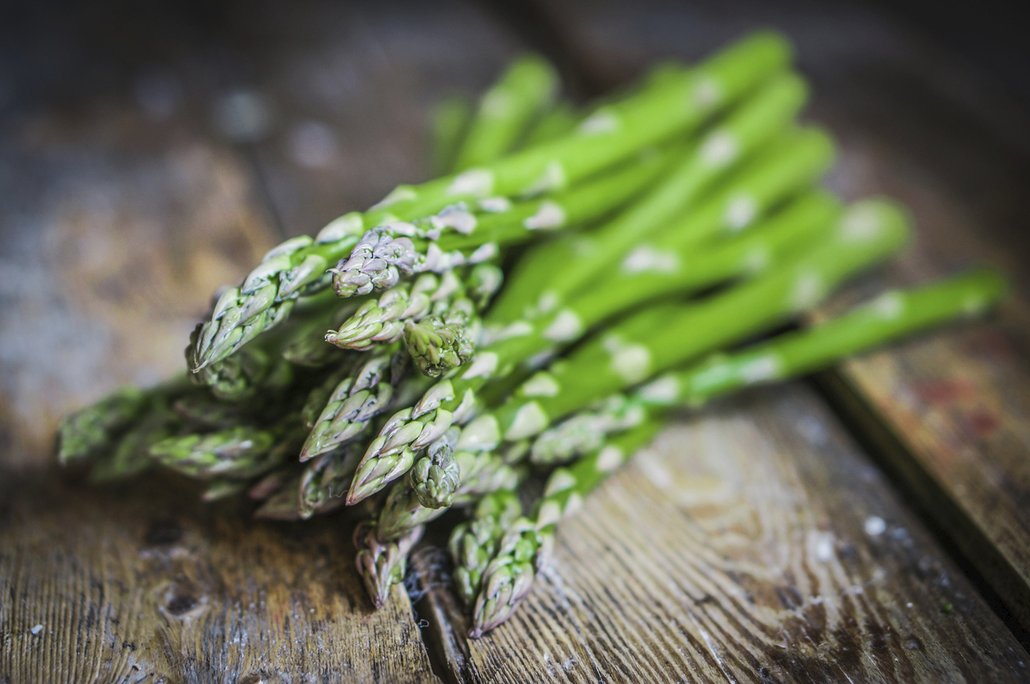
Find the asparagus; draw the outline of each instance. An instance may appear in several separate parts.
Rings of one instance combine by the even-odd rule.
[[[255,397],[259,392],[281,390],[289,385],[295,377],[290,363],[278,355],[273,355],[255,346],[251,346],[223,360],[208,366],[190,377],[195,384],[207,386],[216,398],[226,401],[243,401]]]
[[[794,75],[784,74],[767,83],[706,135],[676,170],[666,176],[646,197],[596,233],[577,242],[578,259],[546,276],[546,287],[538,295],[537,308],[546,312],[562,302],[571,294],[605,276],[630,252],[640,253],[654,234],[678,236],[677,247],[698,243],[715,234],[741,231],[749,226],[787,193],[814,180],[828,168],[833,148],[827,136],[815,130],[782,132],[807,98],[804,83]],[[536,315],[535,309],[511,312],[519,317]]]
[[[411,283],[401,283],[385,292],[377,299],[367,301],[349,318],[338,326],[338,330],[330,330],[325,336],[325,341],[336,347],[365,351],[378,344],[393,342],[400,339],[406,322],[420,320],[431,313],[434,303],[447,300],[462,286],[454,270],[440,275],[426,273]],[[482,267],[491,267],[484,263]]]
[[[162,465],[194,478],[203,479],[218,476],[245,478],[265,472],[276,464],[270,458],[274,447],[281,437],[279,431],[258,429],[253,426],[239,426],[206,434],[194,434],[170,437],[157,442],[150,449],[150,456]]]
[[[746,233],[718,242],[698,253],[692,246],[678,247],[672,243],[679,238],[675,235],[657,238],[630,252],[616,270],[617,278],[611,278],[572,297],[567,305],[539,315],[532,326],[502,329],[492,352],[504,357],[533,360],[553,352],[609,318],[643,303],[673,294],[686,295],[722,282],[756,275],[786,258],[801,245],[819,237],[836,221],[841,212],[840,203],[824,191],[810,191],[795,198]]]
[[[387,601],[390,589],[393,585],[402,581],[406,572],[407,558],[411,549],[422,536],[424,528],[420,526],[408,532],[397,540],[383,541],[378,534],[374,524],[365,522],[358,525],[354,532],[354,544],[357,549],[356,566],[369,595],[373,600],[376,608],[381,608]]]
[[[453,455],[461,476],[456,489],[447,496],[453,505],[464,505],[486,494],[502,490],[514,490],[524,473],[505,461],[502,457],[483,451],[463,450],[458,447]],[[448,506],[441,506],[439,500],[429,500],[428,505],[419,497],[424,497],[425,493],[405,482],[398,482],[390,489],[378,517],[378,532],[383,539],[398,538],[410,530],[440,517],[448,510]]]
[[[572,106],[565,103],[558,103],[554,108],[544,114],[541,118],[529,131],[524,140],[524,147],[530,148],[539,144],[550,142],[570,133],[581,120]]]
[[[404,492],[400,487],[378,507],[374,521],[355,531],[355,543],[359,550],[357,565],[367,590],[378,608],[384,603],[392,584],[400,581],[404,576],[408,552],[422,534],[425,526],[417,521],[424,505],[431,507],[452,503],[456,495],[461,496],[453,470],[463,468],[470,475],[492,469],[493,474],[485,473],[479,478],[486,486],[504,486],[506,475],[512,483],[515,475],[501,465],[487,462],[486,458],[454,453],[457,431],[453,429],[449,436],[455,439],[440,439],[430,456],[438,460],[425,468],[420,468],[412,480],[412,488]],[[500,280],[499,273],[481,266],[472,269],[465,293],[470,296],[475,307],[481,310],[497,290]],[[473,486],[469,483],[465,488],[466,492],[473,491]],[[413,496],[418,503],[410,503]]]
[[[471,301],[464,299],[453,304],[442,317],[433,316],[417,323],[407,322],[404,329],[404,338],[405,346],[413,360],[416,367],[424,374],[431,377],[439,377],[448,371],[462,366],[473,354],[479,326],[477,313]]]
[[[458,429],[452,428],[445,436],[439,439],[430,446],[424,458],[419,459],[409,473],[408,483],[415,497],[421,506],[432,508],[442,508],[452,506],[454,495],[461,482],[461,467],[454,455],[454,448],[457,441]]]
[[[187,386],[185,377],[178,377],[158,386],[147,390],[131,387],[120,388],[97,402],[65,417],[59,425],[57,451],[59,461],[63,464],[84,461],[114,448],[120,436],[132,422],[157,405],[161,405],[167,399],[173,400],[184,392]]]
[[[528,593],[537,573],[544,564],[552,546],[557,523],[562,517],[580,506],[584,496],[595,488],[633,453],[652,439],[658,428],[658,423],[648,422],[611,440],[609,444],[577,462],[573,467],[555,469],[548,478],[543,495],[536,505],[532,518],[522,518],[506,525],[499,541],[489,535],[484,546],[467,549],[466,554],[473,557],[489,554],[492,548],[496,549],[483,570],[481,558],[477,558],[472,577],[479,573],[479,584],[468,588],[475,596],[472,614],[473,623],[469,633],[471,638],[478,638],[508,619],[519,603]]]
[[[522,514],[522,509],[517,496],[513,492],[503,490],[486,495],[478,502],[470,519],[456,526],[451,534],[448,547],[455,567],[453,575],[455,586],[462,600],[471,607],[479,591],[483,573],[497,551],[497,547],[505,533]]]
[[[281,354],[283,358],[293,365],[311,368],[323,368],[342,358],[340,352],[323,334],[326,328],[326,317],[314,316],[295,327],[290,333],[282,348]],[[336,307],[328,317],[330,324],[340,327],[356,315],[360,308],[371,303],[355,299],[351,299]]]
[[[344,364],[337,374],[330,376],[324,385],[311,393],[302,412],[304,422],[311,428],[300,452],[300,461],[306,461],[346,443],[364,432],[368,427],[369,421],[388,406],[403,365],[394,347],[387,347],[360,358],[357,365]]]
[[[323,454],[306,464],[298,482],[297,511],[302,519],[334,510],[343,505],[343,499],[361,452],[355,445],[347,445],[339,449]]]
[[[493,258],[503,246],[509,246],[530,239],[544,231],[555,231],[588,222],[610,212],[630,199],[659,176],[671,154],[657,153],[649,150],[634,163],[627,164],[587,182],[542,198],[513,202],[503,198],[489,198],[473,206],[463,202],[450,205],[439,213],[414,222],[397,222],[373,229],[364,234],[351,253],[333,269],[333,289],[339,297],[348,297],[394,287],[402,277],[424,272],[442,272],[464,265],[477,263]]]
[[[682,371],[667,374],[641,389],[635,396],[638,405],[650,409],[665,409],[680,406],[696,407],[715,397],[757,383],[780,381],[800,375],[925,329],[964,316],[979,315],[996,304],[1007,289],[1003,278],[989,270],[976,270],[964,275],[910,291],[891,291],[840,316],[809,329],[783,335],[733,354],[716,356]],[[660,424],[649,415],[628,431],[593,446],[591,452],[570,467],[553,470],[533,518],[503,525],[508,530],[500,542],[487,533],[477,546],[478,537],[463,536],[462,558],[473,558],[472,568],[482,567],[482,558],[496,548],[482,576],[473,612],[472,638],[476,638],[505,621],[528,591],[536,574],[545,562],[559,520],[580,506],[582,499],[653,436]],[[465,577],[460,577],[459,588],[465,593]]]
[[[558,86],[558,77],[549,63],[535,56],[526,56],[513,62],[499,81],[485,92],[481,98],[464,140],[458,149],[454,169],[464,170],[488,163],[511,151],[518,140],[554,99]]]
[[[324,340],[335,346],[363,351],[376,345],[395,341],[401,338],[407,323],[420,321],[428,316],[445,314],[456,299],[468,298],[476,309],[483,309],[499,288],[503,280],[503,272],[494,264],[482,263],[474,266],[460,279],[456,271],[448,271],[440,275],[424,273],[412,283],[401,283],[387,291],[376,300],[370,300],[360,307],[353,316],[341,324],[338,330],[330,330]]]
[[[92,454],[109,445],[113,438],[113,434],[129,423],[144,410],[147,400],[145,393],[137,388],[126,387],[118,390],[100,401],[66,417],[59,427],[58,455],[61,462],[65,464],[86,459]]]
[[[453,167],[458,148],[465,134],[474,111],[472,103],[461,97],[451,97],[443,100],[436,105],[430,115],[431,167],[435,175],[442,175]]]
[[[154,444],[173,435],[182,422],[169,405],[169,397],[162,397],[149,402],[146,413],[139,417],[136,423],[125,431],[111,447],[109,451],[99,455],[92,463],[89,475],[91,481],[97,483],[123,479],[141,473],[151,465],[148,455],[149,448]]]
[[[654,306],[629,318],[577,350],[575,354],[549,370],[539,372],[525,382],[519,394],[476,421],[477,436],[487,446],[500,441],[516,441],[535,436],[562,417],[588,406],[595,399],[637,384],[662,371],[765,330],[816,304],[843,280],[883,259],[901,246],[908,236],[907,219],[898,208],[884,201],[867,200],[851,206],[841,220],[837,230],[795,258],[770,269],[766,274],[686,308],[676,304]]]
[[[998,301],[1004,290],[1003,280],[992,271],[976,270],[968,274],[915,290],[887,292],[865,305],[806,330],[779,335],[766,342],[755,344],[736,352],[716,354],[683,370],[666,372],[630,394],[619,394],[608,397],[595,409],[582,412],[539,435],[532,446],[531,459],[538,463],[553,463],[565,461],[596,448],[606,436],[642,422],[657,409],[683,405],[697,407],[716,397],[755,384],[784,380],[832,365],[842,359],[888,343],[905,335],[966,315],[978,314]]]
[[[270,251],[240,286],[223,291],[188,352],[190,370],[196,371],[231,354],[259,334],[284,322],[299,297],[324,289],[329,283],[326,268],[348,254],[367,229],[392,220],[409,220],[430,215],[455,202],[491,196],[510,196],[544,191],[573,184],[667,138],[683,134],[701,125],[712,113],[729,104],[785,65],[790,54],[786,41],[774,35],[761,34],[742,41],[681,76],[598,110],[585,121],[578,135],[565,137],[501,159],[497,162],[418,185],[400,185],[368,213],[353,212],[336,219],[314,237],[294,237]]]
[[[780,381],[826,367],[846,358],[938,325],[963,317],[978,316],[996,305],[1003,296],[1007,287],[1003,277],[989,269],[974,269],[968,273],[914,289],[887,291],[866,304],[807,329],[782,335],[733,353],[715,356],[686,370],[663,376],[641,389],[639,397],[646,407],[665,407],[673,405],[698,406],[712,399],[751,384]]]
[[[210,503],[222,500],[238,495],[247,490],[247,484],[245,481],[229,479],[215,479],[208,482],[201,497],[204,502]]]
[[[797,76],[783,75],[770,82],[706,137],[676,170],[666,178],[641,202],[598,235],[596,242],[605,252],[595,254],[580,268],[564,268],[550,280],[549,296],[554,297],[571,290],[622,251],[627,249],[649,229],[653,230],[716,180],[724,175],[736,159],[758,147],[796,114],[805,97],[805,86]],[[519,225],[504,221],[510,212],[503,212],[491,218],[509,230],[481,226],[469,212],[458,210],[448,212],[446,224],[462,227],[449,244],[447,234],[439,235],[442,221],[435,218],[422,227],[405,223],[404,235],[396,238],[374,231],[363,237],[351,258],[341,264],[333,279],[339,294],[364,293],[375,286],[390,286],[403,273],[449,266],[453,260],[440,255],[461,246],[464,250],[504,241],[506,236],[526,235]],[[611,189],[600,187],[604,180],[574,189],[559,198],[543,200],[537,213],[523,221],[526,226],[536,226],[545,220],[551,229],[579,221],[595,212],[598,205],[608,207],[618,200],[617,188],[630,185],[620,180]],[[748,218],[719,207],[734,229]],[[425,244],[411,241],[420,231],[431,233],[435,239]],[[739,193],[732,198],[738,202],[751,202],[744,208],[755,214],[754,199],[741,200]],[[804,155],[794,152],[790,159],[804,159]]]
[[[584,306],[558,309],[542,332],[530,323],[521,322],[504,330],[496,341],[483,349],[464,373],[437,383],[417,403],[394,414],[370,443],[354,477],[348,497],[349,504],[359,501],[406,472],[420,449],[424,448],[452,424],[473,415],[477,404],[476,392],[491,379],[506,375],[518,364],[558,345],[567,345],[582,335],[587,327],[637,303],[635,287],[624,286],[621,280],[610,278]],[[774,154],[745,174],[739,187],[768,203],[791,194],[799,187],[805,187],[825,166],[828,156],[828,143],[822,133],[804,132],[785,139],[791,144],[773,148]],[[773,250],[776,240],[770,240],[768,244],[754,243],[729,249],[710,263],[711,269],[699,268],[693,271],[686,264],[676,269],[680,277],[664,279],[660,268],[638,268],[631,252],[625,259],[630,271],[656,271],[640,280],[642,296],[667,292],[666,286],[677,287],[686,292],[715,283],[742,271],[741,264],[752,262],[757,249]],[[801,235],[833,212],[829,201],[819,199],[804,203],[785,224],[792,227],[777,229],[774,234],[787,242],[795,226]],[[723,225],[723,209],[727,202],[720,194],[713,202],[719,211],[701,211],[707,222],[694,224],[700,227]],[[656,243],[663,249],[683,240],[675,235]],[[535,277],[531,270],[522,277]],[[670,253],[663,252],[667,264]]]

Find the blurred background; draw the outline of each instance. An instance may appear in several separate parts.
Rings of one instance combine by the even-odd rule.
[[[1013,3],[994,1],[951,7],[929,2],[761,2],[757,0],[708,0],[703,2],[584,0],[509,2],[482,0],[343,2],[57,2],[7,3],[0,16],[0,434],[9,466],[45,457],[57,417],[125,382],[150,383],[179,368],[186,335],[218,285],[237,281],[263,251],[286,235],[313,231],[341,212],[370,204],[399,181],[426,175],[425,122],[429,109],[445,95],[478,93],[517,53],[538,50],[558,63],[573,97],[587,99],[625,82],[659,59],[695,59],[749,29],[773,25],[797,42],[800,66],[814,86],[808,117],[828,125],[840,140],[842,157],[831,183],[846,196],[881,191],[899,197],[941,236],[961,233],[1022,283],[1027,243],[1022,183],[1030,169],[1028,48]],[[960,265],[962,250],[924,246],[936,266]],[[918,276],[921,264],[909,259],[901,267]]]

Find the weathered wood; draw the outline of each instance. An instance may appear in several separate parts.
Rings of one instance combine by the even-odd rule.
[[[886,193],[911,207],[917,224],[916,243],[894,264],[833,301],[824,314],[884,288],[939,277],[976,262],[1003,267],[1014,281],[1013,295],[995,324],[964,335],[947,335],[902,355],[851,363],[831,389],[865,427],[882,433],[879,444],[892,443],[895,452],[889,459],[904,484],[1018,616],[1025,630],[1030,626],[1030,509],[1024,504],[1030,490],[1030,401],[1027,395],[1030,364],[1025,332],[1030,326],[1030,282],[1023,266],[1030,255],[1021,187],[1030,167],[1030,143],[1022,110],[946,48],[859,3],[816,6],[806,3],[677,3],[658,0],[626,22],[619,3],[575,3],[555,12],[576,55],[586,55],[592,70],[605,66],[617,81],[658,58],[672,56],[693,58],[761,24],[784,29],[797,45],[799,66],[812,82],[811,118],[829,128],[840,143],[840,159],[830,184],[847,198]]]
[[[1025,628],[1030,627],[1030,510],[1026,505],[1030,487],[1030,357],[1026,336],[1030,321],[1027,314],[1028,290],[1021,262],[1029,254],[1002,229],[1009,207],[987,200],[958,195],[944,172],[933,173],[935,162],[877,141],[869,129],[845,127],[842,116],[841,130],[851,133],[845,138],[839,186],[847,194],[887,192],[910,206],[917,220],[916,243],[903,258],[826,308],[820,315],[830,315],[858,297],[888,287],[936,278],[974,262],[998,264],[1012,275],[1014,286],[1009,300],[993,320],[970,331],[952,332],[894,355],[850,361],[826,387],[873,441],[885,450],[886,463],[1007,604]],[[962,165],[986,165],[991,152],[982,148],[963,155]],[[1015,187],[1014,180],[995,170],[991,182]]]
[[[437,589],[419,607],[426,614],[459,624],[447,643],[454,677],[468,681],[894,681],[1017,681],[1027,676],[1026,653],[1001,623],[810,390],[796,385],[757,393],[679,421],[587,501],[583,509],[560,527],[554,561],[511,621],[483,639],[469,642],[461,637],[461,617],[454,617],[454,599]],[[422,555],[417,566],[438,587],[441,573],[430,573],[433,555]]]
[[[239,275],[272,244],[261,210],[254,206],[248,174],[229,149],[212,147],[188,117],[152,119],[125,101],[99,103],[77,114],[38,114],[7,130],[1,141],[4,249],[0,262],[3,304],[0,308],[0,343],[6,372],[0,377],[0,390],[12,400],[3,409],[16,446],[3,455],[6,463],[46,457],[58,417],[128,381],[148,384],[182,368],[182,348],[192,326],[207,307],[212,290]]]
[[[254,524],[242,507],[200,504],[196,488],[164,476],[145,477],[119,487],[95,488],[73,481],[62,482],[52,467],[4,475],[0,495],[0,680],[13,682],[162,681],[365,681],[410,682],[434,680],[424,647],[402,590],[398,589],[388,609],[372,612],[354,568],[348,525],[338,518],[302,524]]]

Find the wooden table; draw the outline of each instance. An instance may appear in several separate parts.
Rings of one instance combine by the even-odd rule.
[[[0,59],[0,477],[0,682],[168,681],[720,681],[1028,681],[1030,617],[1030,386],[1025,185],[1030,159],[1025,112],[990,76],[905,20],[858,5],[733,2],[619,4],[593,0],[521,4],[448,1],[361,5],[247,2],[63,8],[57,22],[44,2],[7,24]],[[94,489],[54,468],[49,447],[57,417],[124,382],[152,382],[181,366],[181,346],[216,285],[235,281],[282,235],[311,231],[344,210],[369,204],[396,182],[423,173],[425,113],[441,95],[476,92],[519,51],[540,48],[559,63],[578,97],[621,83],[660,57],[694,58],[757,25],[775,25],[793,36],[815,93],[808,117],[834,130],[842,149],[830,183],[847,198],[884,192],[909,204],[918,222],[918,239],[900,260],[837,297],[822,316],[877,288],[947,273],[972,262],[996,263],[1013,277],[1013,295],[991,323],[903,344],[803,382],[752,393],[681,418],[561,529],[555,563],[511,622],[479,642],[465,639],[465,619],[447,587],[448,566],[442,550],[430,543],[416,552],[409,580],[384,611],[371,612],[352,568],[349,530],[337,517],[300,525],[253,523],[239,506],[201,506],[190,484],[160,476]]]

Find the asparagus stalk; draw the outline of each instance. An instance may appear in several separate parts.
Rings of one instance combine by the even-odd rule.
[[[714,56],[696,69],[595,112],[584,123],[579,133],[509,156],[494,163],[417,185],[401,185],[368,213],[352,212],[332,222],[314,237],[294,237],[270,251],[239,287],[224,291],[188,352],[190,370],[196,371],[231,354],[255,336],[285,321],[299,296],[316,292],[329,285],[326,269],[349,253],[367,229],[392,220],[409,220],[433,214],[458,201],[494,196],[509,196],[540,192],[570,185],[630,157],[642,149],[697,128],[714,112],[728,105],[771,75],[783,69],[790,55],[785,40],[768,33],[751,37]]]
[[[573,296],[567,305],[539,315],[533,325],[503,328],[490,351],[504,357],[533,360],[553,352],[584,334],[605,320],[649,301],[673,294],[686,295],[722,282],[755,275],[788,257],[791,253],[827,231],[839,217],[842,205],[830,195],[821,191],[810,191],[797,197],[746,233],[720,241],[702,250],[674,245],[678,236],[658,237],[628,253],[611,278]]]
[[[866,304],[807,330],[785,334],[733,354],[716,356],[683,371],[666,374],[643,388],[634,396],[639,405],[653,410],[684,406],[697,407],[708,400],[749,385],[788,379],[832,364],[844,358],[961,317],[979,315],[999,302],[1007,286],[997,272],[977,270],[919,289],[889,291]],[[478,547],[475,538],[464,536],[463,558],[472,558],[480,568],[483,556],[496,549],[482,576],[475,602],[471,635],[475,639],[507,620],[529,589],[536,574],[545,563],[559,521],[580,506],[583,499],[654,435],[659,425],[651,415],[625,433],[605,439],[606,445],[595,444],[589,454],[571,466],[553,470],[532,520],[526,519],[504,526],[509,530],[499,543],[488,534]],[[456,573],[460,590],[465,590],[465,577]]]
[[[443,272],[463,265],[476,263],[493,258],[501,248],[533,238],[541,232],[555,231],[585,223],[605,215],[629,200],[660,175],[672,154],[648,151],[635,163],[629,163],[587,182],[542,198],[511,202],[504,198],[490,198],[479,203],[480,213],[466,203],[450,205],[439,213],[414,222],[397,222],[368,231],[359,241],[350,255],[333,269],[333,289],[339,297],[348,297],[394,287],[402,277],[424,272]]]
[[[177,414],[171,409],[169,397],[164,396],[150,400],[145,413],[138,418],[135,424],[128,428],[106,452],[98,455],[92,463],[89,475],[91,481],[97,483],[122,479],[141,473],[151,465],[148,455],[149,448],[154,444],[173,435],[181,426],[181,421]]]
[[[409,322],[404,327],[404,339],[405,345],[416,367],[424,374],[431,377],[439,377],[445,373],[461,366],[472,356],[480,327],[477,313],[472,301],[463,298],[451,305],[443,316],[434,316],[417,323]]]
[[[486,494],[502,490],[514,490],[523,476],[523,472],[505,461],[503,457],[484,451],[463,450],[459,447],[454,453],[454,459],[461,477],[454,491],[441,499],[449,499],[453,505],[465,505]],[[418,526],[439,518],[448,510],[448,506],[442,506],[440,500],[425,500],[425,493],[405,482],[398,482],[390,489],[378,518],[378,532],[383,539],[397,538]]]
[[[511,151],[530,125],[554,100],[559,84],[558,77],[549,63],[539,57],[527,56],[514,61],[495,85],[488,89],[480,99],[467,134],[457,153],[455,168],[460,171],[489,163]]]
[[[113,434],[129,423],[144,410],[147,400],[143,391],[133,387],[125,387],[118,390],[100,401],[66,417],[59,426],[59,438],[58,455],[61,462],[66,463],[83,460],[111,443]]]
[[[560,519],[580,506],[584,497],[597,486],[632,454],[651,440],[658,429],[658,423],[648,422],[612,439],[609,444],[585,457],[569,468],[558,468],[549,476],[542,498],[538,501],[532,518],[522,518],[507,525],[499,542],[488,536],[485,547],[466,550],[471,557],[489,554],[492,545],[495,551],[483,570],[479,570],[478,586],[468,587],[475,596],[472,615],[473,623],[469,633],[471,638],[478,638],[507,620],[520,602],[528,593],[537,574],[545,563],[552,546],[557,524]],[[483,560],[477,559],[476,569],[480,568]]]
[[[244,479],[265,473],[282,462],[281,453],[276,447],[286,438],[287,431],[281,426],[265,429],[250,425],[243,425],[206,434],[195,434],[168,437],[150,446],[149,454],[159,464],[193,478],[206,479],[221,477]]]
[[[59,461],[63,464],[81,462],[115,448],[119,438],[133,422],[156,405],[161,407],[167,401],[173,401],[186,392],[189,384],[183,375],[146,390],[133,387],[120,388],[97,402],[65,417],[59,425],[57,450]]]
[[[335,449],[362,434],[369,427],[369,421],[388,406],[403,367],[402,356],[392,347],[387,347],[360,358],[359,365],[344,364],[337,374],[330,376],[322,387],[311,393],[302,412],[305,423],[309,425],[310,431],[301,449],[299,458],[302,462]]]
[[[782,75],[765,86],[703,140],[691,154],[644,199],[597,235],[593,252],[578,268],[567,266],[549,277],[548,297],[556,298],[575,288],[646,234],[660,226],[731,168],[734,161],[754,150],[787,123],[799,110],[806,93],[803,82],[794,75]],[[460,247],[466,250],[528,235],[519,225],[504,221],[510,211],[491,216],[504,230],[492,225],[481,229],[472,213],[451,209],[445,222],[435,217],[422,228],[406,223],[403,236],[394,237],[374,231],[364,236],[350,259],[340,265],[333,279],[338,294],[364,293],[377,286],[391,286],[402,273],[450,266],[453,261],[440,255]],[[632,185],[616,178],[611,188],[598,187],[604,180],[571,190],[560,198],[541,200],[539,211],[522,223],[529,228],[546,225],[552,230],[596,214],[599,206],[609,209],[625,199],[617,190]],[[739,193],[730,198],[748,213],[718,207],[723,216],[714,217],[716,226],[727,222],[732,229],[740,229],[758,213],[757,201]],[[439,234],[443,223],[461,228],[451,242],[447,242],[448,234]],[[791,156],[803,169],[806,156],[792,150]],[[431,241],[411,241],[422,232],[435,236]],[[783,182],[790,182],[790,177],[773,176]]]
[[[529,131],[524,140],[524,147],[530,148],[543,143],[551,142],[572,132],[576,126],[581,120],[572,106],[566,103],[559,103],[553,108],[544,114],[541,118]]]
[[[310,320],[305,321],[292,329],[282,348],[281,354],[283,358],[293,365],[311,368],[323,368],[343,358],[337,348],[324,335],[327,319],[321,316],[312,316]],[[327,317],[331,324],[339,327],[356,315],[359,309],[371,303],[351,298],[338,307]]]
[[[466,134],[467,129],[473,115],[474,105],[462,97],[451,97],[443,100],[436,105],[430,115],[430,166],[435,175],[443,175],[454,166],[454,161],[459,147]]]
[[[395,486],[396,492],[379,506],[374,520],[355,531],[355,541],[358,551],[357,565],[367,590],[377,607],[385,603],[390,587],[403,579],[409,550],[422,535],[425,526],[417,521],[424,507],[435,507],[442,503],[451,504],[454,499],[474,490],[474,484],[466,484],[465,492],[457,492],[458,483],[453,476],[454,470],[464,467],[471,483],[473,475],[479,473],[482,486],[502,486],[507,482],[514,482],[515,474],[501,465],[490,462],[485,457],[466,454],[454,454],[457,430],[452,430],[449,436],[455,439],[440,439],[429,457],[436,459],[429,467],[419,469],[412,479],[412,488],[405,490]],[[482,309],[496,291],[499,281],[498,274],[482,267],[473,268],[465,293],[471,296],[476,308]]]
[[[461,481],[461,467],[454,454],[459,429],[453,427],[445,436],[439,439],[430,446],[425,457],[420,459],[409,472],[408,483],[412,492],[420,505],[431,508],[441,508],[451,506]]]
[[[610,279],[582,308],[560,308],[541,334],[532,334],[535,328],[529,321],[509,326],[495,343],[485,347],[462,375],[440,381],[415,404],[396,413],[370,443],[355,475],[348,498],[349,504],[359,501],[406,472],[417,454],[451,425],[471,416],[476,410],[477,391],[493,379],[508,374],[518,364],[558,345],[566,345],[576,340],[593,324],[639,302],[634,296],[636,288],[624,287],[620,279]],[[825,136],[816,132],[806,132],[788,138],[792,145],[773,148],[777,153],[745,174],[738,188],[771,204],[778,198],[788,197],[800,187],[804,187],[825,167],[829,149]],[[773,241],[767,245],[755,244],[730,249],[712,262],[710,270],[703,267],[693,270],[686,264],[675,270],[680,277],[663,280],[662,268],[639,268],[633,252],[623,262],[630,271],[657,271],[649,277],[640,277],[641,295],[660,294],[666,285],[688,292],[737,274],[752,256],[751,249],[772,249]],[[794,226],[802,234],[834,211],[827,200],[810,200],[786,224],[792,228],[778,228],[775,234],[791,234]],[[708,222],[696,226],[722,225],[725,201],[720,194],[713,202],[721,211],[702,211]],[[671,236],[655,244],[654,250],[676,247],[681,238]],[[655,251],[666,262],[676,254]],[[682,250],[692,247],[689,242]]]
[[[360,449],[355,445],[347,445],[340,449],[322,454],[304,466],[298,484],[297,511],[302,519],[329,512],[342,506],[347,489],[361,453]]]
[[[790,189],[810,183],[828,168],[832,155],[832,145],[827,137],[816,130],[782,132],[803,105],[807,93],[803,81],[793,74],[783,74],[766,84],[708,133],[686,159],[642,200],[597,232],[578,242],[579,257],[572,264],[547,275],[546,286],[539,295],[538,308],[546,312],[578,290],[606,276],[629,253],[640,250],[654,234],[678,236],[678,245],[696,244],[717,233],[744,230]],[[532,309],[517,313],[521,316],[537,313]]]
[[[816,304],[846,278],[878,262],[901,247],[908,234],[907,218],[897,207],[884,201],[868,200],[849,207],[835,232],[797,257],[769,270],[766,274],[687,308],[677,304],[653,307],[631,317],[581,348],[565,361],[528,379],[519,393],[490,414],[479,417],[476,428],[485,445],[498,441],[517,441],[537,435],[559,419],[592,404],[593,400],[639,383],[664,370],[763,331]]]
[[[367,591],[377,609],[384,606],[389,596],[389,591],[392,586],[403,581],[406,571],[408,554],[413,546],[419,541],[424,531],[423,527],[417,527],[397,539],[385,541],[378,535],[374,524],[366,522],[358,525],[354,532],[354,544],[357,549],[356,566]]]
[[[888,291],[866,304],[807,329],[782,335],[734,353],[714,356],[691,368],[664,376],[641,389],[638,396],[646,407],[665,407],[677,405],[698,406],[714,398],[752,384],[780,381],[826,367],[846,358],[938,325],[963,317],[978,316],[996,305],[1002,298],[1007,287],[1003,277],[989,269],[974,269],[968,273],[914,289]]]
[[[236,402],[251,399],[261,392],[281,390],[289,386],[294,379],[293,369],[290,363],[277,354],[271,354],[256,346],[251,346],[217,363],[211,364],[189,378],[196,384],[207,386],[215,397],[224,401]]]
[[[338,326],[338,330],[330,330],[325,336],[325,341],[337,347],[364,351],[377,345],[397,341],[403,333],[404,325],[409,321],[418,321],[431,313],[435,304],[449,300],[462,286],[455,270],[439,275],[426,273],[411,283],[401,283],[385,292],[377,299],[367,301],[349,318]],[[481,264],[486,268],[493,268],[487,264]]]
[[[517,496],[513,492],[501,490],[484,496],[477,504],[470,518],[456,526],[451,534],[448,547],[455,567],[453,575],[454,583],[460,597],[467,605],[472,606],[480,589],[483,573],[496,553],[504,534],[523,513]]]
[[[326,341],[335,346],[364,351],[376,345],[395,341],[401,338],[408,323],[416,323],[428,316],[445,314],[457,300],[468,299],[476,309],[483,309],[500,287],[503,280],[503,272],[495,264],[483,263],[474,266],[460,279],[456,271],[448,271],[439,276],[432,274],[423,274],[412,283],[401,283],[385,292],[378,300],[370,300],[360,307],[352,317],[340,325],[338,330],[331,330],[325,337]]]
[[[1004,282],[996,273],[984,270],[975,270],[970,273],[918,289],[889,291],[869,303],[808,329],[779,335],[766,342],[754,344],[732,353],[718,353],[683,370],[666,372],[630,394],[616,394],[605,399],[598,408],[578,414],[539,435],[533,443],[531,458],[534,462],[550,464],[566,461],[598,447],[608,434],[620,431],[644,421],[657,410],[682,406],[698,407],[714,398],[752,385],[784,380],[827,367],[845,358],[891,342],[899,338],[962,316],[979,314],[997,302],[1004,292]]]

